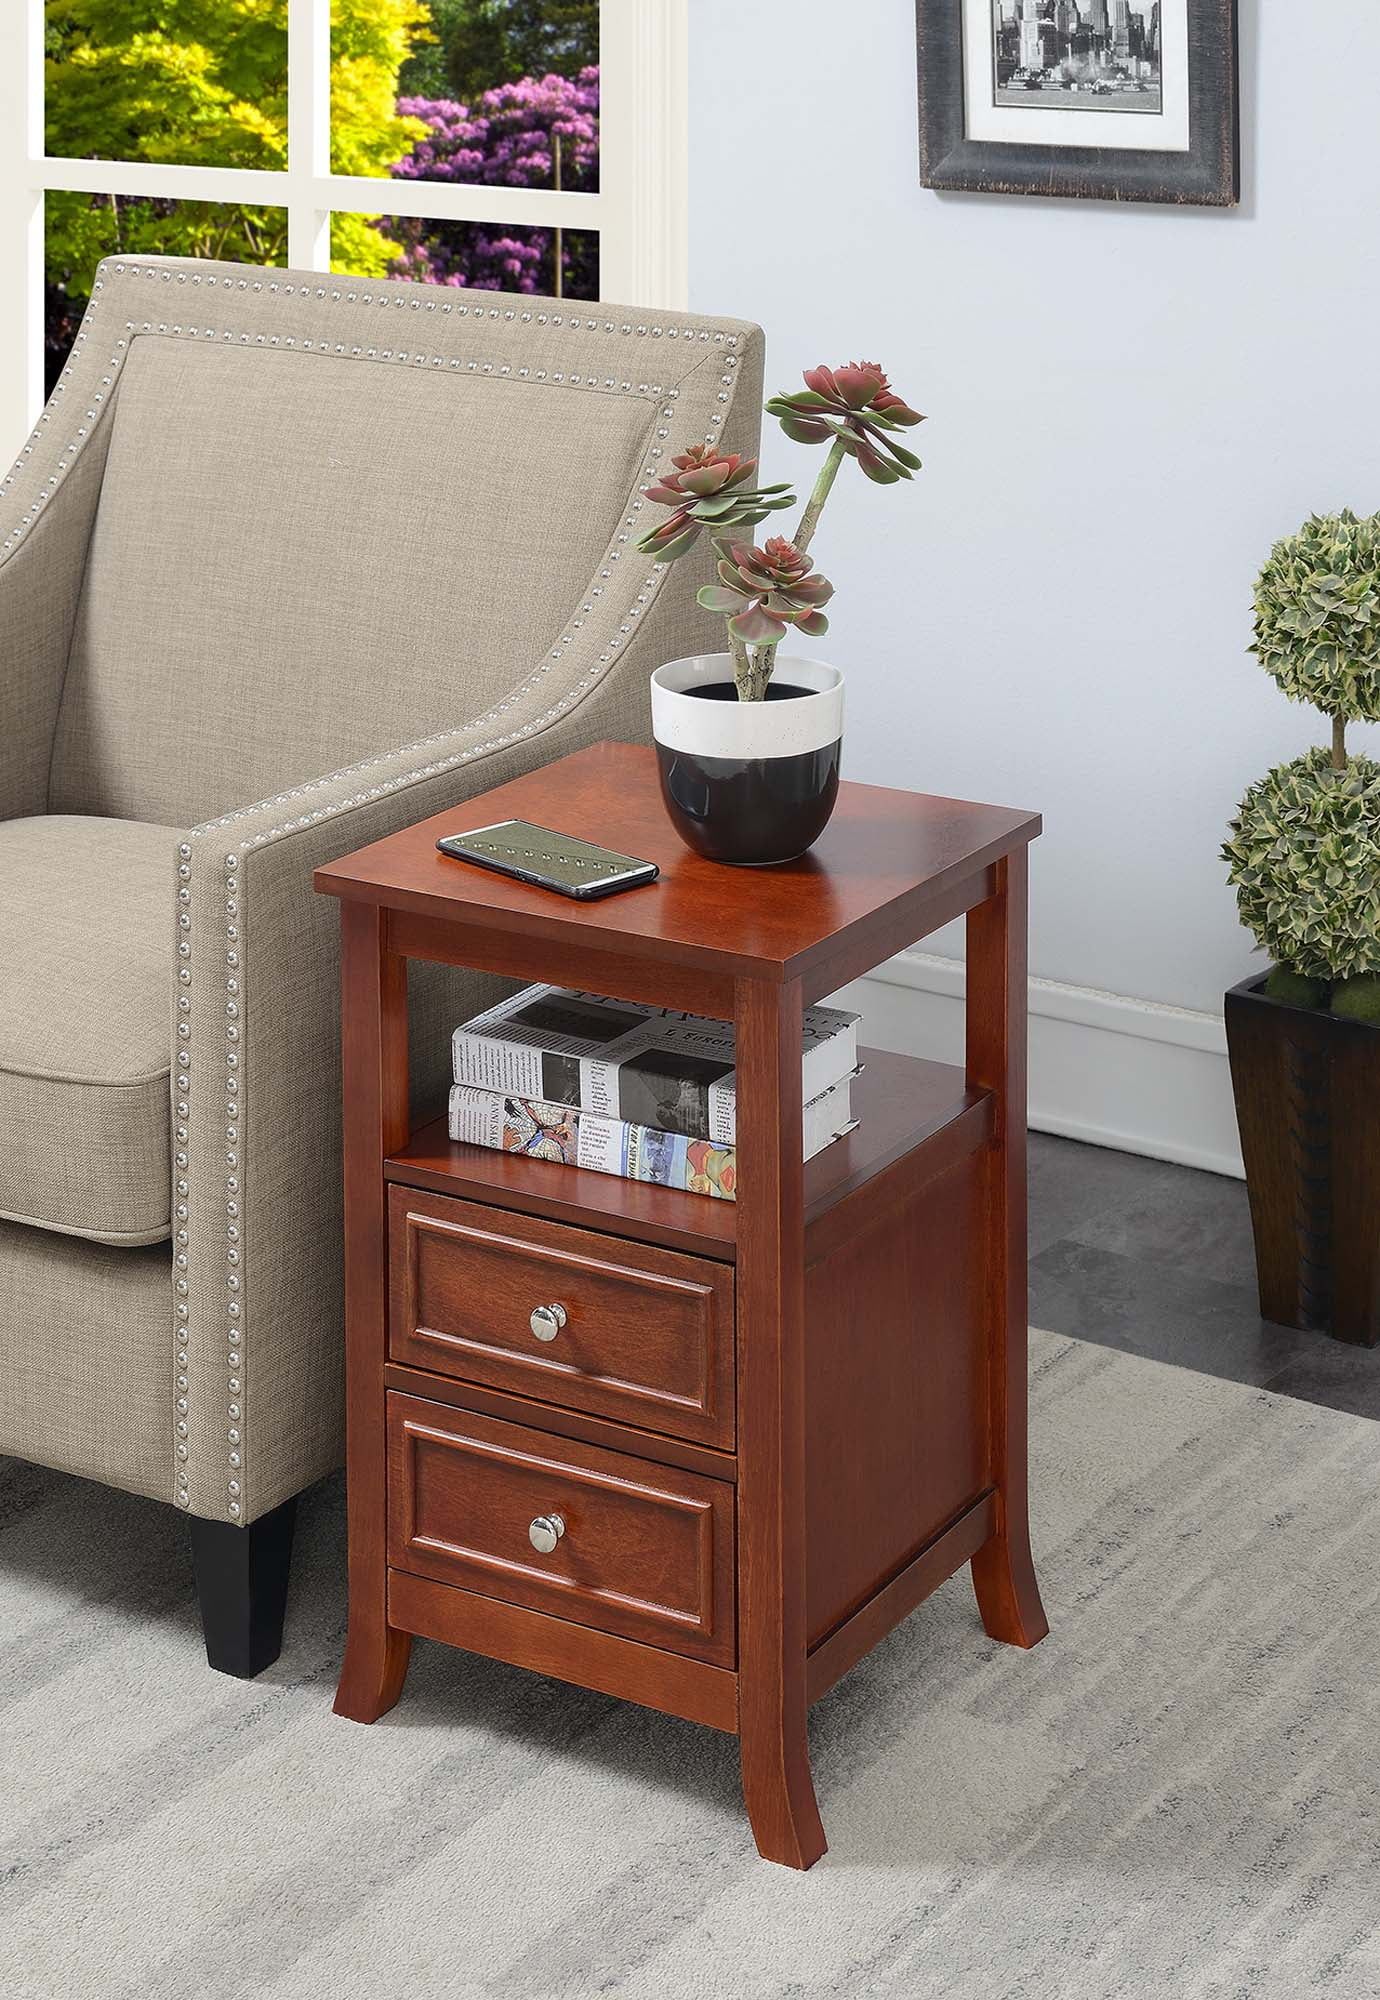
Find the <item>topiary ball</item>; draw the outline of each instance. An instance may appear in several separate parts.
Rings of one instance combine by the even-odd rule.
[[[1251,649],[1289,698],[1314,704],[1324,712],[1353,719],[1380,719],[1380,515],[1358,519],[1349,509],[1333,516],[1312,516],[1296,535],[1277,541],[1255,587],[1255,643]]]
[[[1333,1012],[1340,1016],[1380,1026],[1380,978],[1365,976],[1345,981],[1334,989],[1331,1005]]]
[[[1346,979],[1380,972],[1380,764],[1354,755],[1343,772],[1333,772],[1328,751],[1320,748],[1271,772],[1247,792],[1223,849],[1242,921],[1270,957],[1309,979]]]

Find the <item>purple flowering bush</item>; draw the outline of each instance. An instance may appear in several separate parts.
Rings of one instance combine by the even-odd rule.
[[[507,187],[555,187],[558,141],[561,188],[582,193],[598,187],[599,70],[588,66],[574,80],[556,75],[524,79],[487,90],[472,108],[450,99],[400,98],[398,114],[423,120],[429,130],[390,171],[393,178]],[[598,296],[597,234],[584,231],[562,232],[561,285],[554,283],[555,231],[385,216],[376,226],[403,250],[390,267],[391,276],[454,286],[533,293],[560,290],[567,296],[593,298]]]

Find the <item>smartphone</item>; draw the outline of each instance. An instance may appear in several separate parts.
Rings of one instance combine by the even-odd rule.
[[[655,880],[660,872],[657,864],[632,857],[526,822],[511,820],[441,837],[436,844],[443,854],[575,899],[592,900]]]

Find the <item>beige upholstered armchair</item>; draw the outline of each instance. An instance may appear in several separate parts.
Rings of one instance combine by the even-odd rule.
[[[762,338],[750,325],[591,304],[165,259],[106,261],[66,372],[0,495],[0,1452],[109,1483],[186,1510],[211,1662],[242,1675],[262,1669],[279,1649],[294,1496],[341,1456],[341,1354],[336,909],[311,894],[313,866],[597,738],[646,735],[648,674],[661,660],[714,645],[714,623],[693,601],[706,564],[656,568],[636,551],[641,487],[676,445],[702,438],[755,449]],[[441,972],[414,985],[415,1096],[428,1101],[444,1087],[448,1028],[477,997],[474,984]]]

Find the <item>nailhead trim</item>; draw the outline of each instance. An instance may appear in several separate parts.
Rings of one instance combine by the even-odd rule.
[[[243,1014],[240,962],[243,917],[240,866],[245,853],[448,773],[544,731],[579,704],[600,681],[660,590],[667,566],[653,565],[599,657],[542,713],[516,729],[500,730],[463,749],[439,755],[380,782],[364,782],[401,756],[414,757],[499,722],[564,660],[632,539],[644,502],[632,500],[585,600],[551,649],[523,683],[462,731],[444,730],[201,825],[178,847],[177,934],[178,973],[174,1217],[175,1384],[173,1421],[177,1505],[190,1507],[189,1264],[190,1077],[194,1034],[191,886],[197,845],[272,807],[308,806],[223,853],[224,925],[224,1271],[226,1515],[238,1521],[244,1509],[245,1343],[242,1153],[246,1104],[241,1057]],[[589,389],[656,401],[659,421],[638,486],[655,477],[681,388],[615,374],[598,375],[393,346],[369,346],[151,319],[127,320],[85,414],[24,514],[0,543],[0,563],[18,545],[53,495],[100,421],[134,340],[141,334],[381,361]],[[605,334],[619,339],[662,338],[722,347],[725,370],[737,368],[739,334],[725,330],[593,318],[553,311],[423,299],[419,296],[171,270],[119,260],[99,267],[88,308],[53,396],[0,490],[0,500],[12,491],[56,417],[86,343],[98,333],[106,273],[209,294],[265,294],[367,306]],[[310,809],[311,797],[354,778],[360,787],[327,806]],[[726,371],[716,400],[726,403],[734,375]],[[711,412],[705,442],[712,442],[723,415]]]
[[[241,1417],[241,1326],[237,1326],[240,1252],[238,1151],[245,1106],[239,1083],[239,976],[240,900],[237,857],[231,854],[224,856],[223,881],[225,932],[225,977],[226,1009],[224,1043],[227,1182],[224,1251],[226,1270],[227,1431],[226,1513],[233,1520],[241,1517],[240,1438],[235,1427]]]
[[[351,291],[265,279],[253,280],[162,269],[156,266],[108,258],[99,265],[87,311],[53,395],[0,490],[0,500],[7,496],[44,437],[89,337],[96,329],[107,272],[172,287],[190,287],[205,296],[224,291],[370,305],[385,309],[437,312],[478,321],[512,321],[627,337],[668,336],[723,347],[725,366],[737,366],[740,334],[728,330],[637,324],[563,314],[414,298],[394,292]],[[460,368],[459,357],[318,341],[213,327],[199,329],[176,322],[127,321],[125,338],[119,339],[84,418],[60,453],[55,470],[46,478],[13,529],[0,540],[0,563],[18,545],[54,494],[102,416],[133,337],[142,332],[247,345],[270,346],[435,367]],[[596,377],[520,367],[518,377],[657,397],[678,392],[659,385]],[[512,363],[465,361],[467,372],[509,374]],[[715,442],[723,413],[713,413],[705,442]]]
[[[227,941],[239,939],[243,925],[240,857],[292,834],[431,779],[540,732],[577,705],[603,676],[620,645],[657,595],[669,566],[657,564],[645,579],[608,650],[543,713],[521,727],[357,791],[331,805],[294,816],[244,840],[223,857]],[[225,1242],[229,1392],[238,1399],[247,1332],[238,1295],[242,1288],[240,1139],[246,1100],[238,1078],[243,996],[237,970],[240,955],[233,945],[226,953],[226,1086],[227,1224]],[[402,751],[392,750],[244,810],[198,826],[194,838],[220,833],[269,805],[295,804],[350,777],[365,777],[382,765],[456,736],[452,729],[421,740]],[[478,729],[510,709],[562,660],[584,618],[577,614],[550,653],[517,689],[469,726]],[[227,1482],[227,1514],[240,1519],[242,1508],[241,1470],[244,1421],[239,1400],[227,1403],[230,1477]],[[592,612],[593,590],[580,614]],[[650,465],[640,476],[652,477]]]
[[[11,531],[0,540],[0,563],[21,541],[55,493],[109,404],[109,396],[128,345],[122,340],[117,342],[98,392],[94,392],[83,422],[60,450],[56,467],[38,488],[28,508]],[[65,395],[75,366],[87,341],[96,330],[103,279],[98,275],[93,282],[92,298],[61,375],[51,397],[6,479],[0,483],[0,500],[6,497],[12,490],[59,412],[59,398]]]
[[[174,1220],[178,1225],[175,1238],[178,1248],[175,1259],[177,1297],[175,1327],[176,1354],[174,1435],[177,1464],[175,1497],[178,1506],[189,1507],[189,1401],[188,1350],[191,1338],[185,1301],[187,1257],[189,1207],[187,1197],[190,1183],[183,1177],[175,1182]],[[187,1071],[190,1064],[192,1013],[190,997],[183,991],[177,998],[177,1035],[183,1045],[178,1052],[178,1118],[183,1121],[188,1118]],[[193,848],[187,840],[178,844],[178,928],[189,932]],[[175,1160],[180,1170],[188,1167],[188,1128],[184,1121],[177,1126]],[[191,970],[189,963],[181,969],[180,978],[190,984]],[[190,940],[179,939],[179,952],[190,951]]]
[[[225,1258],[228,1414],[228,1468],[226,1512],[231,1519],[241,1518],[244,1419],[239,1398],[248,1330],[239,1296],[242,1286],[240,1138],[245,1102],[237,1077],[242,1020],[240,981],[233,974],[225,980],[227,1094]],[[358,791],[331,805],[294,816],[244,840],[223,858],[227,917],[238,920],[243,905],[238,871],[241,857],[295,833],[444,774],[539,733],[579,704],[603,676],[622,640],[615,638],[594,667],[578,678],[558,701],[527,724]],[[360,776],[403,753],[395,750],[265,803],[283,804],[350,776]],[[666,570],[659,565],[637,597],[619,634],[631,633],[634,621],[655,598]],[[479,726],[507,708],[551,666],[545,661],[514,695],[480,718]],[[250,815],[242,811],[197,828],[194,837],[201,838]],[[180,1413],[176,1426],[179,1458],[186,1459],[186,1417]],[[188,1504],[186,1470],[179,1470],[179,1503]],[[442,740],[440,734],[407,748],[417,750]],[[179,1324],[177,1338],[185,1351],[187,1329]],[[186,1352],[179,1351],[179,1366],[186,1366]],[[185,1318],[187,1307],[179,1301],[178,1314]],[[181,1291],[187,1291],[186,1278],[178,1279]]]

